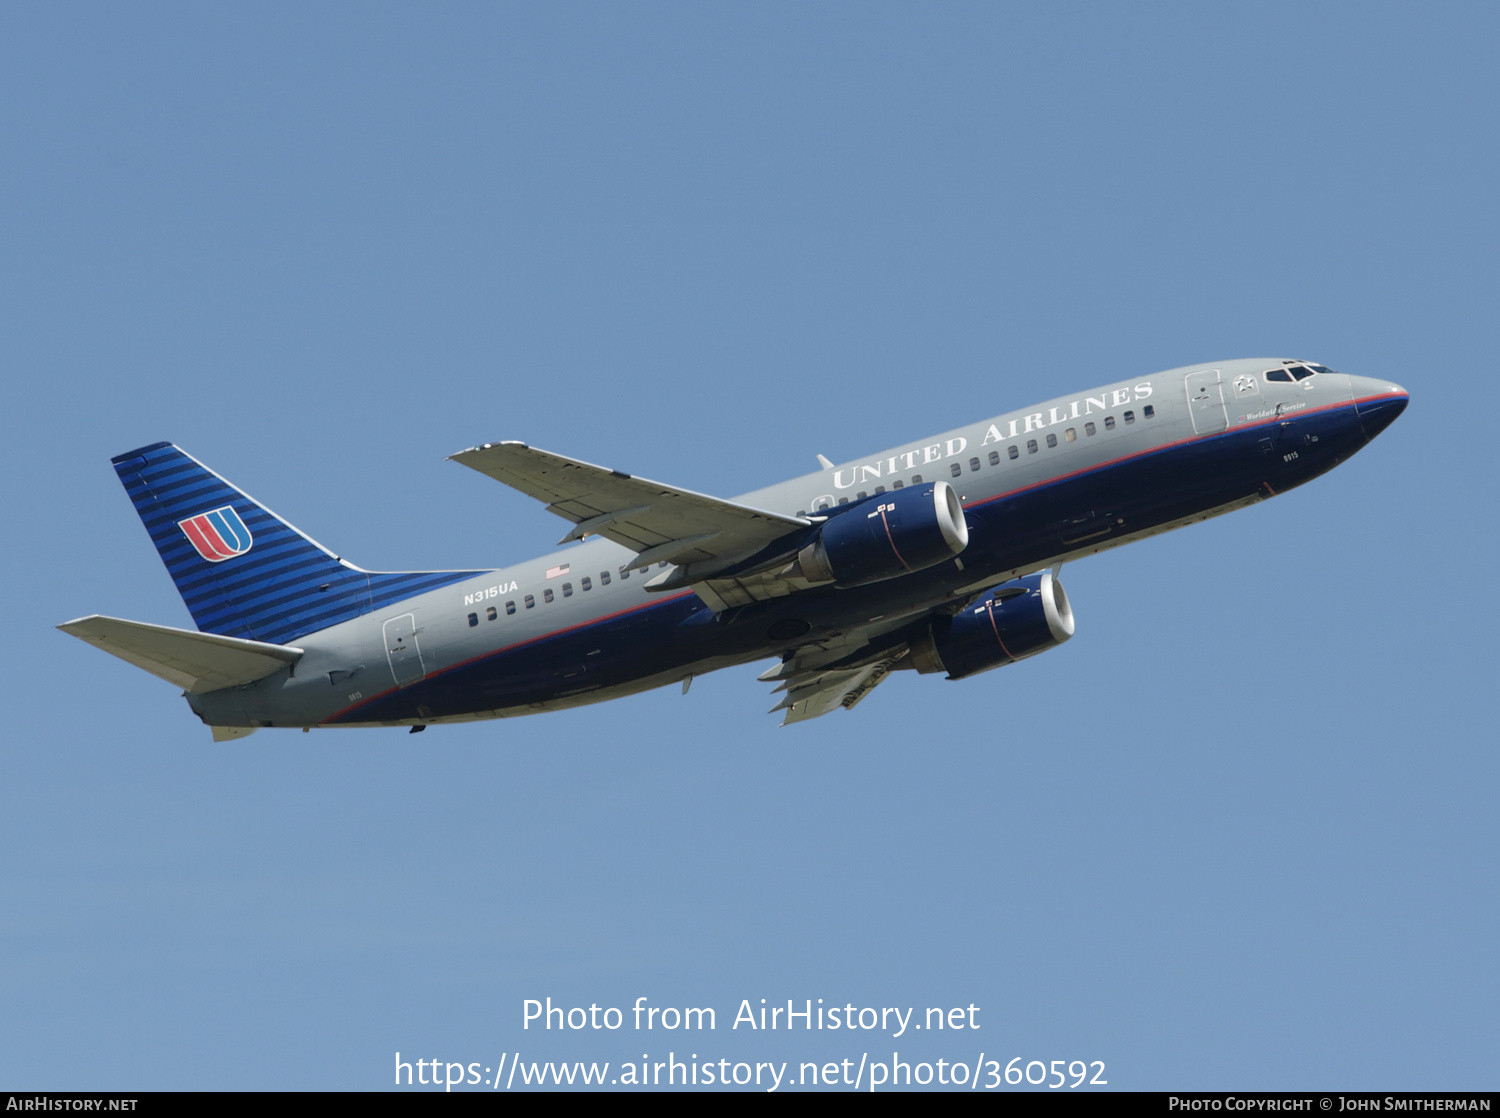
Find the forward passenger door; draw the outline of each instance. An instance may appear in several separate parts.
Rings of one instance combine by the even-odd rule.
[[[1218,369],[1191,373],[1185,377],[1185,387],[1195,433],[1202,435],[1220,432],[1227,428],[1227,414],[1223,397],[1222,373]]]

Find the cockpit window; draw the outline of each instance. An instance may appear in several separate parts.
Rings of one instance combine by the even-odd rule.
[[[1314,373],[1332,374],[1333,370],[1320,365],[1309,363],[1308,366]]]
[[[1267,382],[1277,382],[1290,383],[1292,378],[1286,369],[1270,369],[1265,374]]]
[[[1299,381],[1313,375],[1314,370],[1305,366],[1296,365],[1298,366],[1291,366],[1289,370],[1294,378]]]

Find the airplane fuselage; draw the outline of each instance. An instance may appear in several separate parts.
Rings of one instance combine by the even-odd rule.
[[[825,469],[737,498],[737,503],[791,516],[838,515],[904,487],[943,480],[958,493],[969,529],[969,544],[952,560],[899,577],[852,588],[816,587],[773,599],[713,609],[693,589],[649,590],[645,585],[668,564],[632,568],[634,551],[596,536],[532,560],[464,579],[297,639],[301,660],[258,682],[187,697],[209,724],[297,726],[419,725],[549,711],[624,695],[816,644],[836,652],[841,642],[894,640],[937,610],[963,603],[995,584],[1257,502],[1313,479],[1360,450],[1406,406],[1406,392],[1387,382],[1324,371],[1285,380],[1267,375],[1294,363],[1259,358],[1187,367],[1059,398]]]

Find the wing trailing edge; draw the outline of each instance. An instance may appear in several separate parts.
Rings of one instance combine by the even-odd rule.
[[[839,708],[851,709],[888,676],[899,656],[893,656],[859,668],[806,673],[793,677],[781,687],[786,693],[772,712],[786,710],[782,726],[818,717]]]
[[[862,642],[851,654],[848,649],[830,650],[811,647],[801,649],[760,675],[760,681],[774,683],[773,692],[782,696],[770,713],[785,711],[783,726],[819,717],[838,708],[850,710],[861,701],[899,665],[903,666],[908,650],[905,641],[882,640],[874,644]]]
[[[452,454],[451,459],[545,503],[547,510],[574,524],[561,542],[566,543],[589,534],[599,535],[637,552],[631,565],[670,562],[680,566],[680,578],[651,583],[650,589],[664,590],[699,582],[715,572],[731,568],[814,522],[808,518],[789,516],[671,486],[515,442],[499,442]]]

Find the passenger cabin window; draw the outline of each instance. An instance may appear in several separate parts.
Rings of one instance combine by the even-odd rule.
[[[1008,457],[1013,460],[1019,458],[1019,447],[1016,445],[1010,445],[1008,448]]]
[[[1116,424],[1113,416],[1106,416],[1104,422],[1105,430],[1111,430],[1115,428]]]
[[[523,597],[524,605],[527,610],[535,607],[535,600],[533,595],[528,594]]]
[[[1050,448],[1055,448],[1058,444],[1058,440],[1056,434],[1049,433],[1046,437],[1046,445]]]
[[[1143,417],[1148,419],[1154,417],[1154,406],[1149,404],[1144,406],[1143,411]]]
[[[514,615],[516,611],[516,603],[512,600],[508,600],[505,604],[506,615]]]
[[[1095,435],[1097,430],[1095,423],[1088,421],[1085,425],[1085,435],[1091,437]]]
[[[497,619],[498,615],[496,607],[492,606],[487,608],[486,614],[487,620],[492,621]]]
[[[1067,428],[1064,433],[1064,437],[1066,441],[1071,442],[1076,441],[1077,437],[1076,429],[1072,428]]]
[[[842,497],[838,499],[837,504],[841,506],[848,504],[849,500],[847,497]]]
[[[545,603],[552,603],[555,597],[554,592],[551,588],[544,589],[543,599]]]
[[[573,593],[573,587],[571,583],[564,583],[561,588],[563,597],[570,597]]]
[[[892,482],[892,489],[899,489],[903,488],[905,484],[903,480],[898,479]]]
[[[911,484],[915,485],[919,485],[923,483],[923,478],[921,474],[917,474],[913,476]]]
[[[868,491],[859,491],[856,495],[857,499],[865,499],[868,495]]]
[[[998,466],[1000,463],[1000,456],[998,450],[989,452],[988,459],[990,466]]]
[[[478,616],[474,613],[469,613],[467,617],[468,623],[470,627],[478,626]]]
[[[580,583],[581,590],[586,592],[592,589],[592,580],[587,576],[583,576]]]
[[[981,464],[979,457],[974,457],[969,460],[970,471],[979,471]]]
[[[619,576],[621,580],[627,580],[629,576],[629,568],[621,568],[619,572]]]
[[[885,486],[881,485],[876,487],[874,491],[874,495],[879,495],[884,494],[886,490]]]
[[[1135,422],[1135,416],[1133,410],[1128,410],[1123,413],[1124,420],[1127,424]]]
[[[1026,445],[1028,454],[1033,454],[1037,453],[1039,448],[1036,439],[1032,439],[1027,441]]]
[[[962,475],[962,467],[960,463],[955,462],[955,463],[950,464],[950,475],[956,478]]]
[[[611,581],[611,576],[609,571],[605,570],[600,572],[599,579],[601,585],[609,585]]]

